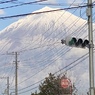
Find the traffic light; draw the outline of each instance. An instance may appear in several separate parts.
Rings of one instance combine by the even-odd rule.
[[[71,37],[67,37],[64,41],[62,38],[61,43],[64,44],[65,44],[72,47],[77,47],[84,48],[89,46],[89,41],[86,39],[84,40],[80,38]]]

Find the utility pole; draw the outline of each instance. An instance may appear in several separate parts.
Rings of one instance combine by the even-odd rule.
[[[9,77],[7,77],[7,95],[9,95]]]
[[[7,79],[7,91],[6,89],[7,95],[9,95],[9,77],[0,77],[0,79]]]
[[[14,60],[15,64],[15,93],[14,91],[15,95],[18,95],[18,53],[17,52],[13,52],[11,53],[7,53],[11,55],[15,55],[15,62]]]
[[[17,55],[18,55],[16,51],[15,53],[15,95],[18,95],[18,71],[17,68],[18,70],[18,66]]]
[[[93,5],[92,4],[92,0],[88,0],[88,5],[87,3],[88,8],[87,9],[88,23],[88,34],[89,42],[88,40],[84,40],[84,42],[81,38],[77,39],[74,37],[68,37],[64,40],[63,38],[61,41],[61,43],[72,47],[78,47],[83,48],[88,47],[89,49],[89,80],[90,90],[89,88],[90,92],[90,95],[94,95],[94,62],[93,57],[94,55],[93,50],[94,46],[93,41],[93,31],[92,16],[92,9]]]
[[[92,6],[93,8],[92,4],[92,0],[88,0],[88,6],[87,10],[88,22],[88,29],[89,43],[89,77],[90,91],[90,95],[94,95],[94,68],[93,55],[94,55],[93,50],[94,46],[93,43],[93,31],[92,18]]]
[[[18,87],[17,85],[18,81],[18,77],[17,79],[18,74],[17,69],[18,69],[17,56],[17,52],[15,52],[15,95],[18,95]]]

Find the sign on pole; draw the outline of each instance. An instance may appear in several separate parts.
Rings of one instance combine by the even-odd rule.
[[[70,80],[66,78],[62,78],[61,81],[61,87],[64,88],[68,88],[70,85]]]

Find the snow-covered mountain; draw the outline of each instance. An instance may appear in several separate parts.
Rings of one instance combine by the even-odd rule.
[[[88,30],[87,25],[87,21],[72,14],[67,11],[62,10],[60,11],[51,12],[47,13],[37,14],[27,16],[13,23],[0,32],[0,53],[5,55],[1,55],[0,60],[0,67],[1,65],[0,72],[1,70],[0,75],[3,76],[9,76],[10,78],[10,88],[14,88],[14,67],[12,70],[13,64],[14,59],[15,61],[15,56],[14,56],[10,53],[15,52],[19,52],[18,59],[21,62],[18,62],[18,77],[19,89],[23,88],[39,81],[40,80],[45,78],[50,72],[58,75],[58,74],[62,73],[61,75],[65,73],[67,70],[67,76],[71,78],[72,82],[74,82],[76,86],[77,87],[82,89],[79,89],[79,92],[85,92],[88,90],[89,72],[88,67],[89,65],[87,56],[82,56],[85,55],[88,51],[88,49],[72,48],[61,44],[61,39],[63,39],[68,36],[74,36],[84,38],[82,39],[87,38]],[[41,9],[34,12],[39,12],[51,10],[55,10],[53,9],[55,8],[45,7]],[[28,90],[28,88],[22,90],[22,93],[24,90]],[[35,85],[34,84],[31,88],[35,87]],[[0,82],[3,86],[2,81],[0,81]],[[7,54],[8,51],[10,55]],[[3,66],[5,67],[3,69],[2,65]]]

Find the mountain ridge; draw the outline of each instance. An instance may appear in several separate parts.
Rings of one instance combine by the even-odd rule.
[[[72,62],[76,60],[74,59],[80,58],[80,57],[88,52],[88,49],[82,49],[78,48],[78,49],[67,46],[61,44],[61,39],[63,39],[67,36],[73,36],[85,38],[87,35],[87,21],[72,14],[67,11],[63,11],[60,11],[48,13],[31,15],[25,17],[13,23],[0,32],[0,45],[1,45],[0,49],[0,53],[11,52],[17,52],[22,54],[19,57],[20,61],[19,69],[19,82],[20,82],[29,77],[35,75],[32,79],[27,82],[27,81],[22,85],[19,86],[22,87],[23,87],[27,85],[30,85],[30,83],[36,82],[41,79],[46,77],[47,76],[49,72],[53,73],[58,70],[64,68],[62,72],[60,71],[58,74],[66,72],[69,69],[68,73],[66,74],[72,78],[71,80],[75,82],[76,81],[82,80],[84,82],[81,82],[80,81],[79,87],[83,83],[85,85],[83,86],[83,87],[87,86],[87,89],[88,87],[88,85],[86,85],[88,82],[88,63],[88,59],[85,61],[84,59],[79,65],[76,65],[76,64],[80,61],[76,62]],[[57,9],[58,8],[53,8],[45,7],[41,9],[34,12],[40,11]],[[5,73],[0,72],[1,75],[5,74],[7,76],[13,77],[12,74],[8,73],[7,68],[5,72]],[[5,61],[3,57],[1,57],[0,60],[3,65]],[[11,59],[11,58],[7,59],[7,63],[14,60]],[[75,67],[74,66],[75,64],[76,68],[74,68],[70,69],[71,67]],[[72,63],[76,63],[72,66],[70,65]],[[37,69],[32,68],[32,67],[36,67]],[[20,68],[21,65],[21,67],[23,66],[24,68]],[[24,66],[25,65],[27,67],[24,67]],[[11,80],[9,81],[12,81],[12,77]],[[46,67],[47,65],[47,69]],[[37,73],[37,77],[36,75]]]

